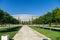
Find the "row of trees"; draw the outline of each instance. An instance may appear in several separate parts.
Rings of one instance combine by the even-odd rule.
[[[55,24],[59,24],[60,22],[60,8],[57,8],[53,10],[52,11],[45,14],[36,19],[31,22],[34,24],[50,24],[51,26],[51,23]]]
[[[0,9],[0,25],[3,24],[18,24],[19,22],[19,21],[11,16],[6,12]]]

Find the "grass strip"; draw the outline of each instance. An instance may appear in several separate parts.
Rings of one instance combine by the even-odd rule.
[[[4,35],[9,35],[10,40],[12,40],[12,39],[14,36],[18,31],[21,27],[22,26],[15,26],[17,27],[13,27],[9,28],[11,27],[5,28],[1,28],[0,31],[0,40],[1,40],[1,36]]]
[[[46,29],[40,28],[33,26],[31,26],[31,28],[39,32],[52,39],[53,40],[60,40],[60,31],[54,31]]]

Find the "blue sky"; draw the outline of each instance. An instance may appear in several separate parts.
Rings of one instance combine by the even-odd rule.
[[[10,15],[21,14],[29,14],[38,15],[39,16],[44,14],[47,13],[47,12],[52,10],[56,8],[57,7],[59,7],[60,9],[60,0],[0,0],[0,8],[5,11],[7,11]]]

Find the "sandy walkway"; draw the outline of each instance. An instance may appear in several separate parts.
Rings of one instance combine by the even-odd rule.
[[[41,36],[43,35],[39,33],[32,29],[26,25],[24,25],[14,37],[13,39],[16,40],[42,40],[42,38],[46,38],[47,37],[42,37],[45,35]]]

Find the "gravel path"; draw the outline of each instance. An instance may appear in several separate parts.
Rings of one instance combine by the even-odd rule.
[[[42,38],[48,38],[43,35],[37,32],[26,25],[23,25],[23,26],[13,38],[15,40],[42,40]]]

